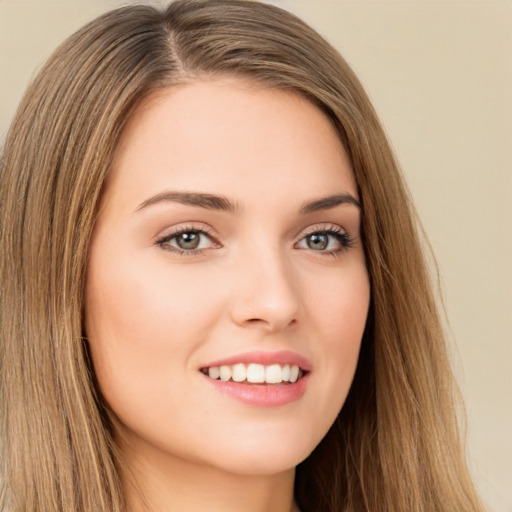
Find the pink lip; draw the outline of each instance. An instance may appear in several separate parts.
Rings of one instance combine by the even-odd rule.
[[[285,365],[283,364],[297,365],[302,369],[309,372],[312,368],[310,361],[294,352],[290,351],[265,352],[256,351],[254,352],[249,352],[237,355],[220,360],[213,361],[203,366],[203,368],[217,367],[224,365],[231,365],[240,363],[247,364],[253,363],[266,365],[277,364]]]
[[[259,384],[237,383],[231,381],[227,382],[212,379],[206,375],[201,373],[201,375],[218,391],[246,404],[261,407],[273,407],[282,406],[299,400],[304,394],[306,390],[310,375],[309,373],[304,376],[294,383],[280,384]]]
[[[208,368],[241,363],[246,364],[254,363],[266,365],[277,364],[283,364],[297,365],[307,373],[294,383],[272,384],[256,384],[229,382],[212,379],[201,372],[202,376],[218,391],[246,404],[261,407],[275,407],[285,405],[299,400],[305,393],[309,379],[312,366],[309,360],[291,351],[280,351],[276,352],[250,352],[229,357],[221,360],[217,360],[207,364],[202,368]]]

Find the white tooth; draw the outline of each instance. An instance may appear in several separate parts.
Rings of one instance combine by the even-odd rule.
[[[265,382],[265,369],[263,365],[259,364],[249,364],[247,370],[247,381],[251,383],[261,383]]]
[[[282,367],[282,380],[286,382],[288,382],[290,379],[290,366],[291,365],[287,364]]]
[[[241,364],[236,364],[232,366],[232,380],[236,382],[241,382],[245,380],[246,380],[247,372],[245,365],[240,363]]]
[[[220,371],[219,367],[212,367],[208,369],[208,374],[210,378],[214,379],[218,379],[220,375]]]
[[[290,369],[290,382],[293,383],[297,381],[299,373],[299,367],[295,365],[292,365]]]
[[[283,379],[282,378],[282,372],[281,367],[278,363],[265,367],[265,382],[272,384],[281,383]]]
[[[231,378],[231,370],[230,366],[228,366],[222,365],[224,366],[220,366],[220,379],[223,381],[229,381]]]

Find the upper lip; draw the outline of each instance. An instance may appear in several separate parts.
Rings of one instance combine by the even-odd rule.
[[[266,352],[262,351],[246,352],[214,361],[203,366],[202,368],[211,368],[215,366],[227,366],[240,363],[247,364],[255,363],[269,366],[272,364],[284,364],[295,365],[306,371],[311,371],[311,363],[307,358],[296,353],[290,350],[281,350],[277,352]]]
[[[299,366],[303,371],[311,371],[312,366],[310,361],[306,358],[292,351],[284,350],[275,352],[263,351],[259,351],[247,352],[222,359],[213,361],[203,366],[202,368],[207,368],[232,365],[241,363],[246,364],[252,364],[250,363],[261,364],[267,366],[274,364],[287,364]]]

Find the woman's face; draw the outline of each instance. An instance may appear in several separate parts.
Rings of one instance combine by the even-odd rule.
[[[327,432],[341,408],[353,379],[369,304],[369,284],[361,239],[357,189],[348,158],[329,120],[316,107],[293,93],[258,88],[236,79],[198,82],[161,91],[145,101],[132,117],[124,133],[102,201],[90,251],[86,292],[86,330],[95,371],[102,394],[121,423],[123,444],[139,456],[168,462],[186,461],[242,474],[267,474],[288,470],[306,458]]]

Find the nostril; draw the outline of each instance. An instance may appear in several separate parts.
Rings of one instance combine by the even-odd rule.
[[[272,327],[271,322],[267,320],[258,318],[250,318],[246,320],[245,321],[246,325],[252,325],[256,327],[263,326],[267,326]],[[294,326],[297,322],[298,321],[294,318],[284,327],[289,327]]]

